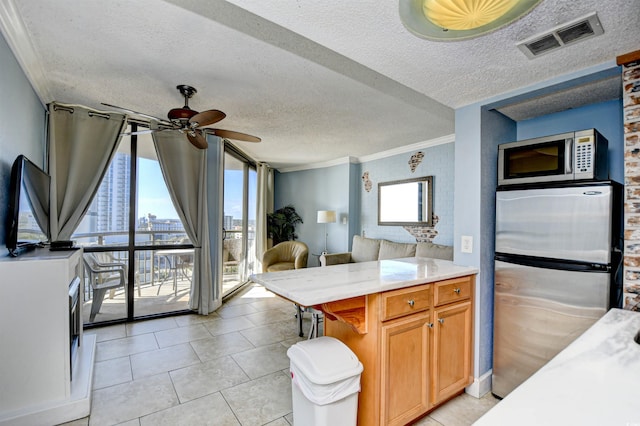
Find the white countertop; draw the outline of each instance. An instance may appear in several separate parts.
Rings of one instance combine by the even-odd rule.
[[[451,261],[427,258],[412,257],[397,259],[345,264],[257,274],[251,276],[251,280],[262,285],[269,290],[302,306],[310,306],[365,295],[474,274],[479,271],[475,268],[456,265]]]
[[[581,336],[473,424],[479,426],[522,425],[566,425],[623,426],[640,425],[640,345],[634,342],[634,337],[640,329],[640,313],[616,309],[612,309]]]

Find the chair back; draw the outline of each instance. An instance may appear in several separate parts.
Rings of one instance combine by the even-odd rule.
[[[99,271],[99,266],[98,262],[93,253],[89,253],[85,252],[83,255],[83,259],[85,266],[89,271],[91,274],[100,272]]]
[[[294,269],[306,268],[308,259],[308,247],[305,243],[298,241],[286,241],[278,244],[265,252],[263,256],[263,272],[267,272],[270,265],[281,263],[286,263],[293,264]],[[286,269],[292,269],[290,266]]]
[[[125,281],[126,273],[124,263],[114,262],[104,263],[99,260],[97,256],[101,253],[89,253],[85,252],[83,255],[83,261],[90,283],[93,288],[113,288],[125,285]]]

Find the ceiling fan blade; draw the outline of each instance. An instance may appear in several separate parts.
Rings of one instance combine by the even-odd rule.
[[[171,125],[173,124],[168,121],[152,116],[139,112],[118,106],[105,103],[100,103],[108,107],[115,108],[130,114],[138,115],[138,116],[152,120],[167,126],[173,126]]]
[[[224,112],[217,110],[208,110],[199,113],[190,118],[189,121],[190,124],[193,128],[206,126],[220,121],[226,117],[226,115]]]
[[[206,129],[217,136],[221,137],[240,141],[253,142],[261,142],[261,139],[258,137],[234,131],[221,129]]]
[[[204,136],[203,136],[202,132],[198,131],[196,131],[194,136],[193,136],[187,132],[186,135],[188,139],[191,143],[193,145],[197,148],[200,149],[206,149],[208,148],[208,144]]]

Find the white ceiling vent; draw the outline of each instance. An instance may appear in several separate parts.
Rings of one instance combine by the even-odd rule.
[[[567,45],[595,36],[603,34],[604,31],[596,13],[594,12],[586,16],[574,20],[556,27],[542,34],[537,35],[517,43],[518,48],[529,58],[531,59]]]

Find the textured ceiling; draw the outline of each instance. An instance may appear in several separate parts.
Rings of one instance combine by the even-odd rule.
[[[555,91],[555,92],[532,98],[519,102],[517,102],[495,109],[515,121],[520,121],[529,119],[548,114],[554,113],[595,103],[618,99],[622,98],[622,82],[621,76],[613,76],[582,84],[576,85],[568,89]]]
[[[365,156],[446,136],[454,132],[454,108],[615,59],[617,55],[637,50],[640,37],[640,15],[636,1],[621,0],[543,1],[528,15],[509,26],[476,39],[456,42],[432,42],[412,36],[400,23],[397,0],[324,1],[296,0],[173,0],[169,1],[25,0],[4,0],[0,6],[0,22],[4,34],[33,82],[41,74],[41,84],[33,84],[44,102],[56,100],[99,108],[102,101],[163,118],[169,109],[183,105],[176,84],[189,84],[199,89],[189,106],[197,110],[216,108],[228,114],[217,126],[262,137],[262,144],[236,143],[238,147],[256,159],[283,169],[344,158]],[[515,46],[516,42],[596,10],[605,30],[605,34],[529,61]]]

